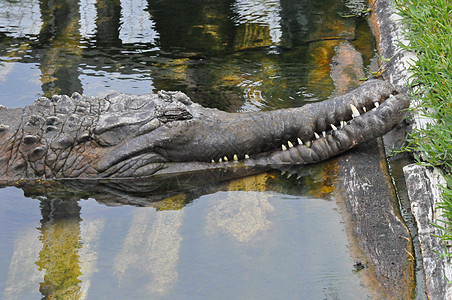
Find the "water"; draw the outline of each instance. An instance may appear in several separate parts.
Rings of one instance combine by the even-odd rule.
[[[221,191],[204,195],[179,210],[157,210],[152,207],[140,207],[128,206],[110,207],[93,200],[34,200],[25,198],[19,189],[7,188],[2,191],[1,247],[2,286],[4,299],[32,299],[44,295],[75,296],[91,299],[121,299],[133,297],[137,299],[209,299],[213,298],[226,299],[248,298],[271,299],[279,298],[292,299],[302,295],[310,299],[364,299],[367,295],[352,267],[353,263],[347,247],[347,237],[341,225],[342,220],[334,201],[316,198],[308,195],[290,195],[267,191]]]
[[[250,298],[267,299],[363,299],[370,296],[353,264],[341,215],[334,197],[334,164],[327,163],[298,173],[288,179],[277,171],[205,186],[202,180],[188,186],[161,186],[118,183],[73,183],[61,186],[9,187],[0,190],[0,299],[68,298],[91,299],[238,299]],[[183,91],[198,103],[228,111],[254,111],[297,106],[326,99],[334,92],[334,85],[329,75],[329,63],[338,42],[350,39],[369,64],[374,54],[368,29],[354,18],[340,18],[358,10],[362,2],[325,0],[319,1],[273,0],[198,1],[90,0],[70,1],[0,0],[0,105],[23,108],[39,97],[77,92],[92,96],[103,96],[115,92],[142,94],[165,89]]]

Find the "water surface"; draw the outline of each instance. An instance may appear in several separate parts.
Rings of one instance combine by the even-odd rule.
[[[288,179],[277,171],[211,185],[207,188],[199,181],[193,189],[148,190],[142,185],[139,196],[120,183],[88,188],[83,183],[59,188],[41,186],[34,190],[11,187],[0,189],[0,294],[5,299],[72,298],[89,299],[247,299],[361,299],[369,297],[348,250],[348,242],[334,196],[334,163],[329,162],[307,171],[298,171]],[[367,65],[374,55],[373,43],[362,19],[340,17],[360,11],[364,1],[251,0],[219,1],[84,0],[74,1],[0,0],[0,105],[23,108],[39,97],[77,92],[92,96],[103,96],[115,92],[140,94],[155,92],[162,89],[183,91],[198,103],[228,111],[253,111],[298,106],[327,98],[335,91],[328,69],[336,45],[348,41],[363,54]]]

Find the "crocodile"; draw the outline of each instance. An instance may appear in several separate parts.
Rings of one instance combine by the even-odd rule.
[[[359,87],[340,97],[293,108],[254,112],[230,113],[202,106],[194,102],[182,92],[170,91],[160,91],[155,94],[135,95],[117,93],[102,98],[88,97],[75,93],[71,96],[57,95],[50,98],[41,97],[28,107],[14,109],[0,106],[0,180],[7,181],[23,179],[66,179],[141,178],[203,170],[235,168],[258,166],[269,168],[280,165],[300,165],[320,162],[348,150],[361,143],[377,138],[394,128],[404,117],[410,99],[390,83],[380,80],[369,80]]]

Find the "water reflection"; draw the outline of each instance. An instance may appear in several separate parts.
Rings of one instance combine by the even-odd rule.
[[[159,37],[158,33],[155,29],[155,23],[147,10],[148,5],[146,0],[121,0],[121,17],[120,24],[121,22],[119,37],[124,44],[156,44]]]
[[[7,271],[7,278],[4,289],[3,296],[4,299],[31,299],[35,295],[37,287],[42,277],[42,271],[37,270],[35,263],[37,260],[42,245],[39,240],[39,232],[34,228],[30,228],[23,232],[22,232],[14,242],[13,254],[9,264],[9,268],[4,268],[3,270]]]
[[[80,28],[80,21],[79,6],[77,2],[68,0],[55,2],[51,1],[41,1],[40,4],[43,23],[39,36],[39,45],[48,49],[41,54],[40,60],[41,80],[41,85],[45,95],[66,93],[67,90],[77,91],[81,90],[81,85],[78,74],[78,68],[79,60],[82,50],[79,46],[81,41]]]
[[[15,38],[26,37],[31,37],[39,34],[40,29],[42,25],[41,13],[40,9],[39,2],[34,0],[23,0],[19,1],[0,1],[0,27],[1,31]]]
[[[143,209],[135,212],[127,235],[124,241],[122,248],[115,258],[113,269],[118,279],[119,286],[128,286],[133,282],[137,280],[143,281],[147,294],[152,295],[158,295],[167,294],[178,280],[178,276],[177,267],[179,259],[179,253],[182,237],[180,232],[183,222],[183,217],[184,213],[182,210],[174,211],[164,211],[157,213],[151,209]]]
[[[17,196],[22,206],[30,205],[32,197],[41,206],[24,216],[11,208],[11,215],[20,221],[38,215],[42,220],[26,224],[11,237],[4,233],[17,224],[7,218],[0,218],[1,267],[0,284],[5,299],[52,298],[96,299],[101,298],[144,298],[181,299],[194,295],[204,298],[285,298],[304,294],[308,298],[364,298],[367,294],[354,273],[334,201],[330,200],[334,185],[334,162],[311,168],[284,170],[285,174],[255,170],[184,176],[151,181],[73,181],[21,186],[26,196]],[[0,0],[0,105],[21,107],[31,103],[37,96],[77,92],[98,96],[114,92],[147,93],[162,89],[183,90],[197,103],[229,111],[248,111],[297,106],[329,97],[335,89],[329,73],[331,60],[339,43],[357,38],[355,19],[338,19],[338,12],[347,9],[341,1],[257,0],[193,1],[97,0],[63,1]],[[13,201],[8,199],[6,190],[0,190],[1,205],[15,206]],[[361,30],[360,45],[371,45],[368,32]],[[367,62],[373,54],[372,48],[366,50]]]
[[[95,24],[97,17],[97,13],[95,5],[96,0],[80,0],[79,3],[80,9],[79,7],[80,15],[80,34],[84,40],[88,40],[94,37],[96,29],[96,24]]]
[[[79,276],[82,274],[80,268],[79,251],[82,246],[80,242],[80,207],[76,201],[65,201],[51,200],[41,202],[41,213],[43,217],[41,221],[41,227],[37,228],[40,234],[39,240],[42,242],[42,248],[39,254],[39,260],[35,262],[39,270],[45,272],[44,278],[40,285],[40,291],[45,299],[63,298],[70,299],[78,299],[80,296],[80,281]]]
[[[37,288],[45,299],[58,298],[86,299],[102,297],[119,298],[127,295],[142,298],[182,299],[188,294],[211,297],[220,293],[226,298],[260,295],[264,298],[298,294],[303,291],[313,297],[365,297],[367,293],[359,287],[359,279],[353,274],[344,231],[338,225],[341,217],[335,212],[336,204],[330,200],[334,176],[331,165],[309,168],[287,169],[282,176],[279,172],[264,173],[205,186],[195,179],[196,186],[179,180],[179,190],[168,185],[157,188],[153,182],[107,183],[97,194],[90,186],[59,183],[45,186],[22,186],[27,197],[39,199],[40,227],[33,227],[17,241],[12,255],[5,295],[18,295],[17,300]],[[278,279],[268,272],[279,267]],[[98,201],[78,199],[96,197]],[[303,196],[310,193],[318,197]],[[31,280],[23,281],[23,276]]]
[[[269,174],[265,173],[231,181],[228,186],[229,193],[225,194],[225,198],[218,202],[207,215],[206,231],[210,234],[214,234],[218,230],[222,231],[230,235],[237,241],[245,243],[254,241],[259,238],[263,238],[263,234],[271,224],[268,214],[275,209],[268,201],[272,194],[267,193],[263,193],[266,189],[266,184]],[[234,193],[237,191],[255,191],[257,192],[239,193]]]
[[[100,244],[100,238],[105,226],[106,219],[99,216],[92,220],[85,220],[81,224],[81,240],[82,247],[79,251],[81,276],[79,277],[80,281],[80,288],[79,299],[88,299],[87,295],[91,285],[92,278],[99,272],[98,263],[98,259]]]
[[[117,91],[135,93],[144,93],[164,89],[177,89],[186,92],[198,102],[225,110],[251,110],[299,105],[305,100],[316,100],[326,98],[332,87],[331,83],[307,77],[305,70],[312,62],[308,47],[311,42],[323,38],[354,37],[343,33],[349,32],[340,26],[337,33],[330,33],[332,20],[338,20],[338,12],[347,9],[342,3],[330,4],[328,0],[318,2],[289,0],[235,1],[131,1],[39,1],[22,0],[13,2],[2,0],[0,4],[0,30],[2,37],[0,51],[0,72],[1,104],[14,107],[29,104],[38,96],[59,93],[70,94],[75,91],[92,95],[102,95]],[[20,63],[39,65],[41,85],[33,85],[25,81],[19,92],[11,88],[18,79],[11,76]],[[29,91],[23,102],[12,101],[17,95]],[[316,83],[316,88],[306,92],[307,81]],[[352,18],[339,20],[339,24],[353,23]],[[29,76],[27,80],[36,80],[36,76]],[[325,14],[326,9],[332,10]]]
[[[233,19],[238,26],[238,37],[242,37],[245,39],[241,42],[236,42],[236,46],[235,49],[245,49],[249,47],[258,47],[275,45],[279,45],[282,37],[281,22],[281,5],[279,0],[266,0],[262,1],[248,0],[238,0],[233,4],[232,11],[237,15]],[[245,31],[245,33],[240,33],[240,31]]]

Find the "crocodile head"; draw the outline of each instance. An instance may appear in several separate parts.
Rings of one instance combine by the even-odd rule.
[[[0,180],[42,178],[134,178],[219,168],[315,163],[330,158],[359,144],[382,135],[389,131],[403,118],[405,109],[409,104],[409,99],[387,82],[372,79],[353,91],[341,97],[296,108],[246,113],[228,113],[194,104],[184,93],[162,91],[156,94],[138,96],[122,94],[111,95],[104,98],[90,98],[75,94],[69,96],[55,96],[51,99],[39,98],[34,104],[23,109],[0,109]]]

